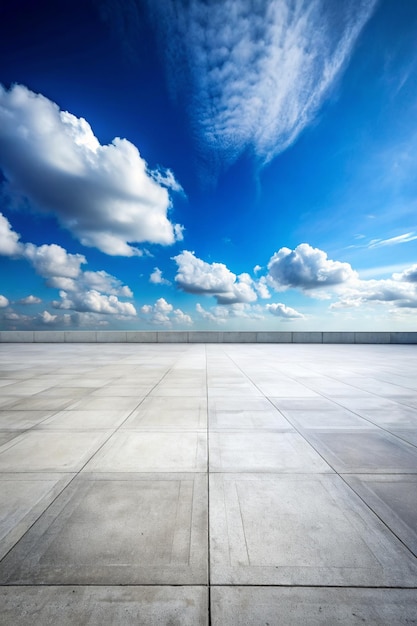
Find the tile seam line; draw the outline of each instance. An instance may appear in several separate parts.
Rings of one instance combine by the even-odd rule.
[[[79,583],[14,583],[0,583],[0,589],[9,587],[30,588],[68,587],[71,588],[77,587],[84,588],[94,587],[101,588],[148,587],[153,588],[157,587],[188,588],[206,588],[207,584],[201,583],[120,583],[115,584],[99,583],[89,583],[85,584]],[[301,584],[257,584],[241,583],[237,584],[231,583],[212,583],[212,588],[234,588],[238,587],[251,588],[272,588],[279,589],[283,588],[312,589],[342,589],[375,590],[379,589],[384,590],[407,590],[412,591],[417,590],[417,585],[406,586],[402,585],[395,586],[389,585],[339,585]]]
[[[207,617],[208,621],[208,626],[211,626],[212,622],[211,611],[211,570],[210,563],[211,559],[210,546],[210,435],[209,412],[208,368],[208,358],[207,343],[204,344],[205,364],[206,399],[206,409],[207,413],[206,415],[207,425],[206,429],[207,437],[207,513],[207,609],[208,613]]]

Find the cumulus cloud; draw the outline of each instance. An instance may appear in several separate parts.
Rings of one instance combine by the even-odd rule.
[[[253,281],[253,285],[258,294],[260,298],[265,299],[267,299],[271,297],[271,295],[268,289],[267,282],[267,277],[263,276],[257,281]]]
[[[12,230],[11,224],[4,215],[0,212],[0,254],[4,256],[15,257],[21,256],[22,252],[22,245],[19,241],[20,237],[19,234]]]
[[[279,317],[285,320],[299,319],[303,319],[306,317],[294,309],[289,307],[282,303],[274,303],[272,304],[267,304],[266,309],[272,314],[277,317]]]
[[[135,145],[125,139],[115,138],[110,145],[101,145],[86,120],[60,110],[55,103],[21,85],[15,85],[8,92],[0,84],[0,166],[6,176],[9,192],[25,196],[32,208],[54,214],[62,225],[66,228],[86,246],[95,247],[107,254],[129,256],[143,254],[134,244],[145,242],[168,245],[182,238],[182,227],[169,221],[167,214],[172,205],[168,189],[178,191],[180,187],[170,170],[151,172]],[[18,244],[10,237],[4,239],[11,255]]]
[[[397,308],[417,308],[417,283],[402,281],[392,279],[374,280],[358,280],[347,287],[339,300],[331,305],[331,309],[356,308],[371,304],[389,304]]]
[[[173,305],[169,303],[163,298],[159,298],[154,305],[150,305],[146,304],[141,307],[140,311],[148,322],[153,325],[171,327],[173,322],[179,325],[187,326],[193,324],[191,317],[183,312],[181,309],[174,309]]]
[[[52,306],[57,309],[69,309],[81,312],[89,312],[109,315],[128,316],[136,316],[136,310],[132,303],[119,301],[118,297],[114,295],[109,295],[102,294],[95,290],[87,291],[76,291],[70,294],[64,291],[60,291],[60,300],[52,302]]]
[[[278,290],[290,288],[296,288],[307,292],[328,287],[334,287],[356,278],[357,274],[348,263],[330,260],[325,252],[306,243],[298,245],[294,250],[284,247],[274,254],[270,260],[268,266],[269,273],[268,277],[271,285]]]
[[[76,278],[80,273],[80,266],[86,263],[85,256],[78,254],[70,254],[63,248],[56,244],[46,244],[39,246],[30,243],[24,244],[22,256],[31,262],[36,272],[43,277],[61,276],[68,278]]]
[[[39,318],[42,323],[48,325],[52,325],[56,324],[58,317],[57,315],[54,315],[50,313],[46,310],[44,310],[40,315],[39,313]]]
[[[417,283],[417,264],[414,264],[414,265],[409,268],[408,268],[401,273],[394,273],[393,276],[394,280],[402,281],[406,282]]]
[[[0,308],[4,308],[8,306],[9,305],[9,301],[4,295],[0,295]]]
[[[179,103],[187,106],[192,128],[201,147],[207,154],[218,153],[218,163],[231,163],[248,148],[264,163],[290,146],[311,121],[348,60],[360,32],[372,13],[377,0],[345,0],[334,5],[324,0],[271,0],[267,2],[254,2],[250,0],[226,0],[208,3],[204,0],[182,3],[159,0],[145,0],[159,37],[161,52],[165,60],[168,82],[173,98]],[[118,11],[123,10],[125,3],[118,2]]]
[[[33,295],[30,295],[17,301],[17,304],[26,305],[38,304],[42,302],[43,301],[39,298]]]
[[[247,272],[238,276],[233,273],[222,263],[208,263],[196,257],[194,253],[189,251],[184,251],[173,258],[178,266],[178,270],[175,280],[178,286],[184,291],[188,293],[210,295],[214,296],[217,300],[218,304],[225,304],[229,305],[237,303],[252,302],[256,300],[257,296],[253,288],[253,281]]]
[[[332,310],[362,307],[366,305],[387,305],[394,307],[392,311],[403,309],[413,309],[417,308],[417,263],[399,272],[393,273],[391,278],[364,280],[356,279],[347,284],[338,301],[334,302],[331,306]]]
[[[130,288],[115,277],[102,270],[94,272],[90,271],[85,271],[79,274],[75,279],[64,276],[52,276],[47,281],[48,286],[67,291],[87,291],[91,289],[111,295],[116,295],[131,298],[133,294]]]
[[[162,276],[162,271],[157,267],[155,267],[153,272],[150,274],[150,278],[149,279],[151,283],[156,284],[171,285],[170,281],[169,281]]]
[[[129,287],[123,284],[120,280],[104,271],[82,271],[81,266],[87,262],[83,255],[69,253],[59,245],[53,244],[46,244],[39,246],[29,243],[21,243],[19,234],[13,231],[8,220],[0,212],[0,254],[16,258],[24,259],[31,263],[37,273],[46,279],[46,284],[50,287],[59,289],[60,300],[55,300],[52,304],[55,309],[71,309],[78,312],[132,317],[136,315],[136,310],[132,303],[119,301],[118,296],[131,298],[133,294]],[[19,303],[24,304],[30,304],[41,301],[33,296],[30,296]],[[61,322],[63,318],[55,318]]]

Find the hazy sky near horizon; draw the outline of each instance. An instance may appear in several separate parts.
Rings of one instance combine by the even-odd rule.
[[[20,0],[0,6],[0,329],[140,329],[415,330],[417,316],[417,3],[411,0],[103,0]]]

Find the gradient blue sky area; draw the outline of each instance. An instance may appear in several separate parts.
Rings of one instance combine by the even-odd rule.
[[[411,0],[176,0],[17,0],[0,5],[0,329],[52,329],[56,328],[151,329],[416,330],[417,305],[417,2]]]

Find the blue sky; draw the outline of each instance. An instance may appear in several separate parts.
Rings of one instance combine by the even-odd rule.
[[[0,329],[154,329],[415,330],[417,314],[417,5],[413,0],[212,0],[107,0],[17,1],[0,7]]]

